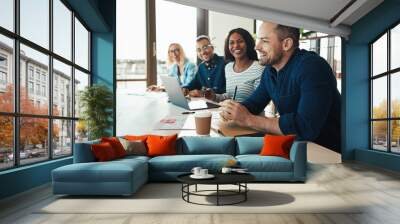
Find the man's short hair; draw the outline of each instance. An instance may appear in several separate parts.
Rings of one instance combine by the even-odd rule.
[[[196,42],[198,42],[204,39],[209,40],[207,41],[211,43],[210,38],[206,35],[200,35],[196,38]]]
[[[300,31],[299,28],[298,28],[277,24],[277,25],[275,29],[276,32],[278,37],[281,41],[287,38],[289,38],[293,39],[293,45],[295,48],[299,46]]]

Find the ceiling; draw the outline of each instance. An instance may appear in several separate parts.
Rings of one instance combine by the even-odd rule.
[[[273,22],[285,25],[292,26],[325,33],[347,37],[351,34],[351,25],[357,21],[363,16],[384,1],[382,0],[253,0],[249,1],[239,0],[167,0],[186,5],[234,15]]]

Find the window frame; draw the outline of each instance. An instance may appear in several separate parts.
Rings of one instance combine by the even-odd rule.
[[[400,24],[400,20],[390,26],[386,29],[370,42],[368,43],[369,51],[369,70],[368,72],[369,76],[368,81],[369,79],[369,150],[384,152],[394,154],[400,154],[400,152],[392,152],[392,144],[391,125],[393,121],[400,121],[400,117],[392,117],[391,105],[392,103],[391,93],[392,89],[391,82],[392,76],[399,72],[400,72],[400,67],[395,68],[391,70],[391,30]],[[382,77],[386,77],[386,81],[387,91],[386,95],[387,99],[387,103],[386,108],[387,112],[385,118],[373,118],[373,92],[374,88],[373,85],[373,81],[377,79]],[[387,56],[386,71],[375,75],[373,73],[373,44],[377,42],[383,35],[387,35],[386,43],[387,45]],[[386,151],[381,150],[374,148],[373,123],[377,121],[387,121],[386,127],[387,131],[386,132],[387,137],[386,142]]]
[[[48,49],[27,39],[20,35],[20,0],[13,0],[14,19],[14,30],[12,31],[0,26],[0,35],[9,38],[13,41],[13,62],[10,76],[13,75],[14,83],[13,101],[14,105],[13,112],[0,112],[0,116],[5,117],[10,116],[13,120],[13,166],[0,168],[0,172],[25,166],[41,163],[55,159],[60,159],[73,156],[75,137],[75,124],[80,118],[75,116],[75,109],[73,106],[71,116],[57,116],[53,115],[53,58],[71,67],[71,80],[72,106],[75,102],[75,89],[73,84],[75,81],[75,68],[88,76],[89,80],[88,86],[92,85],[91,52],[92,42],[91,44],[92,31],[79,15],[73,9],[65,0],[59,0],[67,9],[71,11],[71,18],[69,19],[72,28],[71,33],[71,59],[67,59],[53,51],[53,33],[54,31],[53,26],[54,22],[53,11],[53,0],[48,0],[49,6],[49,45]],[[21,88],[20,66],[21,62],[20,49],[21,44],[48,56],[49,61],[47,77],[44,95],[48,96],[47,103],[49,109],[46,115],[21,113],[20,108],[20,94]],[[42,118],[47,119],[48,127],[47,143],[48,156],[37,162],[30,162],[22,164],[20,156],[20,118]],[[54,153],[53,141],[53,123],[57,120],[64,120],[71,121],[71,153],[67,155],[58,156],[54,158],[53,151]],[[88,70],[75,63],[75,18],[79,21],[88,32]],[[27,63],[26,73],[27,91],[29,91],[28,82],[33,81],[34,96],[43,97],[42,90],[42,77],[43,71],[39,71],[39,81],[36,76],[37,68],[30,70],[31,66]],[[40,94],[35,94],[36,90],[35,85],[40,84]],[[31,80],[30,71],[33,71],[33,77]]]

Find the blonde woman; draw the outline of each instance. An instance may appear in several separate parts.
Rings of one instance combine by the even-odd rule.
[[[176,78],[179,82],[181,86],[186,85],[191,82],[194,77],[196,73],[196,65],[188,60],[185,55],[184,51],[180,44],[176,43],[171,43],[168,48],[167,64],[168,66],[168,75]],[[154,86],[149,86],[148,90],[153,91],[164,91],[164,87],[160,86],[156,86],[152,85]]]

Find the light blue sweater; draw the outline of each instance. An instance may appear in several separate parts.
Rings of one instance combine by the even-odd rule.
[[[168,70],[168,75],[176,78],[179,82],[181,86],[184,86],[191,82],[195,76],[196,72],[197,72],[196,65],[188,60],[189,59],[185,59],[184,63],[183,74],[180,75],[180,77],[178,77],[178,65],[176,64],[171,65],[169,69]]]

